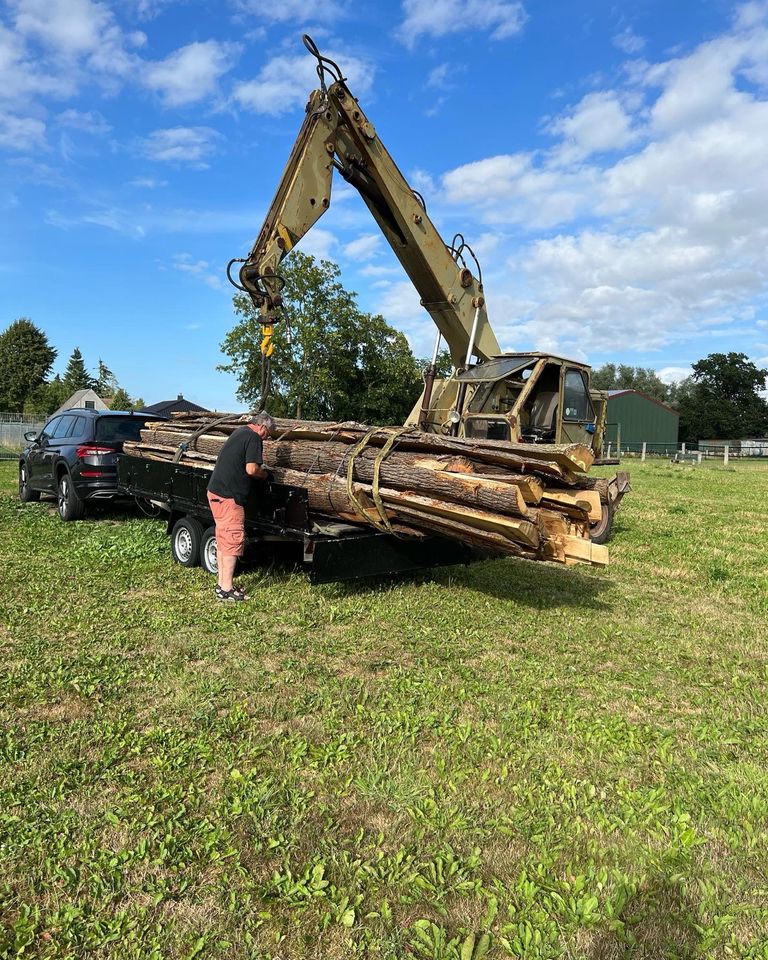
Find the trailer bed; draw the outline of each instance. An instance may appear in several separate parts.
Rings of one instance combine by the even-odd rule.
[[[311,583],[324,583],[400,574],[434,567],[469,563],[473,558],[472,550],[464,545],[440,537],[404,538],[379,532],[309,512],[306,489],[281,484],[255,482],[245,509],[245,524],[249,551],[256,554],[274,550],[275,545],[286,545],[295,562],[304,566]],[[151,503],[165,514],[169,535],[185,519],[196,521],[209,542],[214,520],[207,499],[208,472],[197,467],[122,455],[118,462],[118,486],[126,496]],[[200,562],[211,570],[202,546],[190,566]]]

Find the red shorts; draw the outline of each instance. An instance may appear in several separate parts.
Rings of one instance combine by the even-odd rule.
[[[215,522],[217,552],[218,556],[242,556],[246,540],[244,522],[244,507],[236,503],[235,499],[223,498],[208,491],[207,496]]]

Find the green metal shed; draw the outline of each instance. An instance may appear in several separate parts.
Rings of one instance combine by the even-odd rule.
[[[679,414],[671,407],[638,390],[609,390],[606,417],[606,443],[611,442],[614,451],[619,441],[623,451],[640,451],[644,441],[647,446],[647,452],[661,454],[676,451],[678,442]]]

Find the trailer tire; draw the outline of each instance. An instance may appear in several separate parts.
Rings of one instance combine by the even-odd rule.
[[[174,560],[185,567],[194,567],[200,563],[200,550],[202,538],[202,525],[193,517],[188,516],[180,519],[175,523],[171,532],[171,550]]]
[[[590,538],[593,543],[600,544],[606,543],[611,538],[614,515],[614,503],[610,499],[605,501],[601,501],[602,514],[601,519],[590,526]]]
[[[217,546],[214,526],[209,526],[202,535],[200,550],[200,564],[205,571],[213,575],[218,575]]]

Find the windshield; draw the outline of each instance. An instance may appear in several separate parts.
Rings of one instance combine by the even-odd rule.
[[[458,379],[463,382],[486,381],[495,381],[525,368],[535,362],[537,358],[529,355],[514,355],[516,356],[498,358],[475,366],[461,373]]]
[[[140,439],[140,431],[145,425],[146,419],[138,417],[100,417],[97,423],[95,440],[110,442],[134,441]]]

